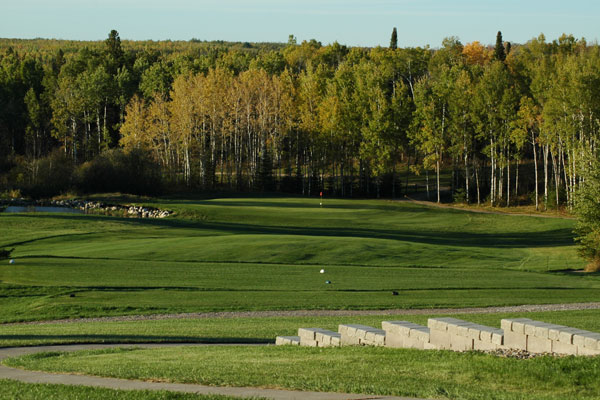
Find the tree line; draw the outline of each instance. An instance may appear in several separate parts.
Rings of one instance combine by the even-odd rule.
[[[346,47],[337,43],[325,46],[314,40],[297,43],[292,35],[287,44],[165,43],[122,43],[116,30],[102,43],[70,43],[66,52],[53,41],[9,47],[0,56],[0,172],[4,189],[24,187],[46,179],[53,165],[69,163],[77,173],[61,180],[102,182],[123,168],[149,170],[164,188],[187,191],[216,189],[282,191],[312,195],[324,190],[335,196],[395,196],[406,190],[409,173],[426,176],[434,200],[441,201],[446,184],[458,200],[498,206],[530,201],[538,208],[575,205],[575,193],[582,188],[591,159],[596,158],[600,107],[600,55],[598,46],[566,34],[550,42],[542,35],[522,45],[504,42],[499,31],[494,47],[475,42],[463,44],[456,38],[446,38],[439,48],[398,48],[398,33],[394,28],[389,48]],[[95,184],[80,184],[93,192]],[[138,163],[124,160],[129,154]]]

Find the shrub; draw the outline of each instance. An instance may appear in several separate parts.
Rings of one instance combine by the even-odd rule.
[[[161,190],[161,178],[159,166],[150,159],[146,152],[136,149],[126,152],[120,149],[115,149],[104,152],[94,159],[81,165],[76,171],[76,185],[79,191],[86,193],[105,192],[118,192],[136,194],[158,194]]]
[[[73,165],[71,160],[62,150],[57,149],[45,157],[37,160],[20,160],[16,167],[11,170],[9,176],[9,181],[12,182],[13,190],[19,190],[22,194],[36,199],[51,197],[69,189],[72,185]]]

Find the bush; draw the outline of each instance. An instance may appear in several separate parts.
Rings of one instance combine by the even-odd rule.
[[[73,165],[71,160],[62,150],[58,149],[51,153],[46,157],[36,160],[29,161],[25,160],[19,160],[18,164],[10,171],[8,180],[11,184],[13,190],[20,191],[23,195],[31,197],[35,199],[52,197],[69,189],[72,185]]]
[[[136,149],[126,152],[120,149],[115,149],[104,152],[94,159],[81,165],[76,171],[76,186],[79,191],[86,193],[109,192],[118,192],[145,195],[152,195],[160,193],[162,187],[160,169],[158,165],[152,161],[146,152]]]

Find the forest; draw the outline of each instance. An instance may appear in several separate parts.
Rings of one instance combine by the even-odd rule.
[[[208,42],[197,40],[151,42],[122,41],[113,29],[104,42],[0,39],[0,191],[11,191],[34,197],[52,196],[65,191],[88,192],[116,191],[145,194],[226,190],[284,192],[314,195],[322,191],[337,197],[395,197],[402,194],[408,174],[426,176],[434,200],[440,201],[443,190],[451,190],[455,200],[499,206],[530,203],[538,209],[572,207],[597,154],[600,123],[600,47],[568,34],[550,42],[542,35],[523,44],[504,42],[499,31],[494,47],[475,42],[463,44],[455,37],[446,38],[439,48],[400,48],[395,28],[388,47],[364,48],[322,44],[315,40],[299,42],[291,35],[287,44]]]

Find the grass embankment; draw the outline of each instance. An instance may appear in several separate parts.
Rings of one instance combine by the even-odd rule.
[[[42,399],[47,400],[79,400],[83,399],[90,400],[195,400],[238,400],[241,398],[235,397],[201,395],[178,393],[163,391],[118,390],[67,385],[47,384],[32,384],[0,379],[0,399],[5,400],[38,400]]]
[[[124,349],[70,353],[44,353],[6,361],[8,365],[55,372],[69,372],[132,379],[159,380],[225,386],[255,386],[329,392],[350,392],[380,395],[394,395],[427,398],[475,399],[586,399],[599,398],[600,382],[597,378],[600,367],[600,358],[571,357],[559,358],[545,357],[527,360],[508,359],[479,353],[456,353],[448,351],[422,351],[418,350],[350,347],[321,349],[290,347],[237,347],[171,348],[147,350]]]
[[[14,247],[15,265],[0,265],[0,322],[90,316],[202,311],[288,309],[371,309],[484,306],[537,303],[600,301],[600,276],[575,274],[567,270],[582,268],[584,263],[576,254],[572,232],[574,220],[481,214],[385,201],[326,200],[322,209],[315,198],[237,198],[189,201],[173,200],[147,201],[149,205],[176,210],[177,217],[160,220],[118,218],[88,215],[44,214],[0,214],[0,247]],[[323,267],[326,274],[317,273]]]
[[[406,320],[423,325],[427,324],[427,318],[441,316],[432,311],[431,315],[372,316],[332,317],[287,317],[183,319],[119,322],[104,322],[0,325],[0,347],[22,346],[71,343],[131,343],[164,342],[234,343],[272,343],[277,335],[295,335],[299,327],[319,327],[336,331],[339,324],[356,323],[379,327],[384,320]],[[459,314],[451,316],[490,326],[499,327],[501,318],[512,318],[525,317],[546,322],[569,326],[596,332],[600,332],[600,310],[550,312],[478,314]]]

